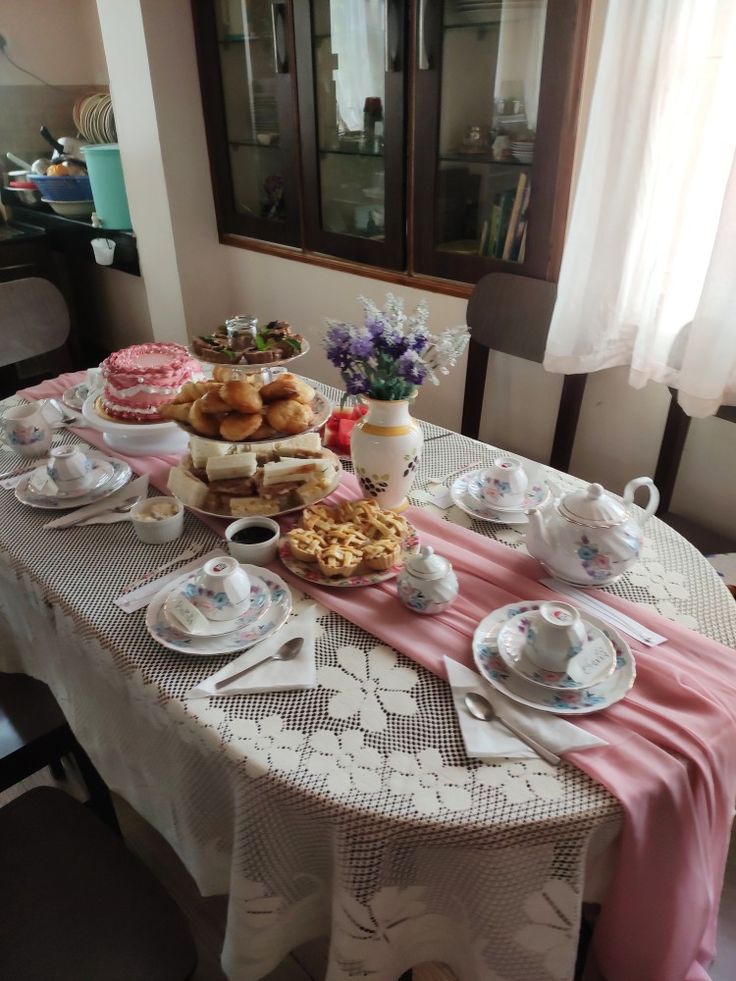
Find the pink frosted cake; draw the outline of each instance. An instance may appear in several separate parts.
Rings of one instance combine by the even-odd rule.
[[[113,418],[131,422],[152,422],[161,420],[158,411],[161,405],[172,400],[179,388],[189,379],[201,377],[201,368],[198,362],[190,356],[184,346],[171,343],[147,343],[129,347],[113,353],[100,365],[104,384],[101,400],[104,411]]]

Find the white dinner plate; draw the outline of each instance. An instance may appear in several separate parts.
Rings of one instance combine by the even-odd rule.
[[[236,628],[221,637],[195,637],[185,635],[170,625],[163,608],[166,600],[173,589],[186,580],[187,575],[169,584],[155,596],[147,608],[145,624],[149,633],[160,645],[177,652],[197,656],[209,656],[247,650],[279,629],[288,618],[292,607],[292,598],[289,588],[279,576],[267,569],[243,564],[247,572],[262,579],[268,588],[270,603],[266,616]]]
[[[97,458],[107,461],[112,467],[113,471],[110,480],[79,497],[72,498],[64,497],[51,497],[40,494],[29,488],[30,474],[25,474],[15,488],[15,497],[22,503],[32,507],[56,510],[61,510],[81,507],[105,498],[120,489],[128,483],[132,474],[130,466],[123,461],[105,457],[97,451],[93,451],[89,455],[93,460]]]
[[[173,588],[170,588],[163,606],[163,613],[170,626],[183,637],[218,637],[246,627],[252,627],[266,616],[271,605],[271,592],[266,582],[258,575],[250,571],[253,567],[249,566],[250,594],[250,605],[247,611],[236,618],[226,621],[217,621],[207,620],[202,630],[187,631],[169,609],[169,602],[179,594],[192,603],[196,595],[196,582],[200,569],[190,573]]]
[[[605,709],[622,699],[633,686],[636,675],[635,662],[629,646],[620,634],[608,623],[590,614],[586,614],[586,620],[600,630],[612,644],[616,654],[616,664],[614,672],[602,682],[589,688],[563,691],[543,687],[513,673],[498,652],[497,639],[500,628],[510,618],[538,609],[543,601],[519,601],[499,608],[483,619],[476,629],[472,645],[475,664],[483,677],[495,688],[514,701],[538,710],[563,715],[583,715]]]

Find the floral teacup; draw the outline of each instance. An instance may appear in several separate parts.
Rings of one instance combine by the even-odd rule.
[[[484,499],[489,505],[507,509],[519,508],[522,504],[528,484],[528,478],[520,461],[510,457],[498,458],[483,474],[481,492]]]
[[[250,603],[250,580],[248,574],[235,558],[227,556],[219,556],[206,562],[198,579],[185,592],[186,597],[198,611],[211,621],[224,621],[237,618],[248,610]]]
[[[554,672],[566,672],[569,661],[580,652],[587,639],[587,631],[578,611],[566,603],[546,602],[539,607],[533,622],[527,633],[526,652],[530,660],[544,670]]]
[[[88,488],[92,481],[94,464],[79,447],[67,445],[54,448],[50,450],[46,471],[48,476],[61,493],[80,493]]]
[[[42,411],[41,402],[11,407],[4,412],[1,420],[10,448],[19,454],[26,457],[36,457],[44,455],[50,448],[52,437],[51,428]]]

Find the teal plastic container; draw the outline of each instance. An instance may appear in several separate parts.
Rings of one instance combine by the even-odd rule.
[[[118,144],[101,144],[86,147],[84,156],[89,176],[96,214],[104,228],[122,230],[132,230]]]

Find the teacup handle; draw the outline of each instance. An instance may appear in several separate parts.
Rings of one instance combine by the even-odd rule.
[[[659,493],[651,478],[647,477],[642,477],[631,480],[625,487],[623,498],[625,503],[630,504],[633,502],[635,493],[638,488],[643,486],[648,488],[649,492],[649,498],[647,506],[642,515],[639,523],[643,526],[654,513],[659,505],[660,497]]]

